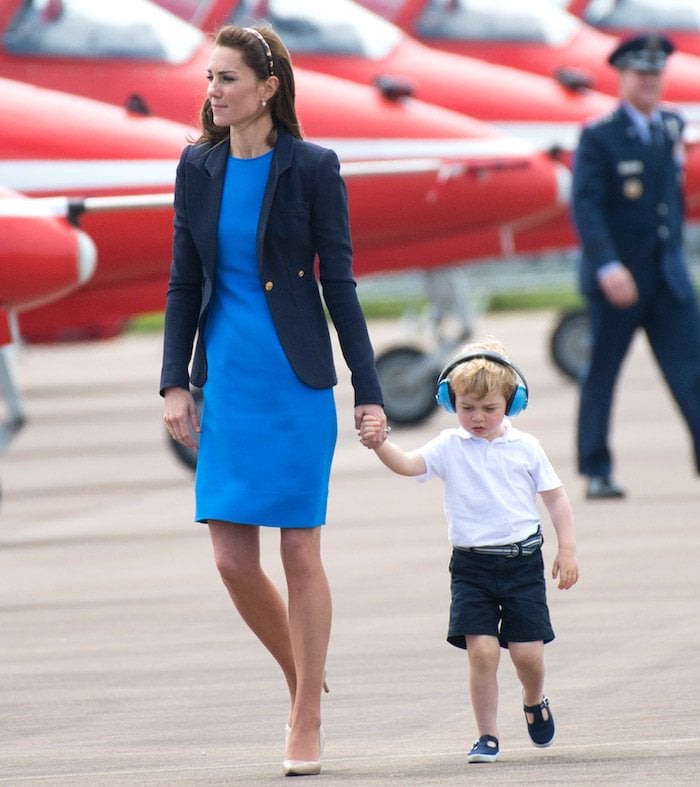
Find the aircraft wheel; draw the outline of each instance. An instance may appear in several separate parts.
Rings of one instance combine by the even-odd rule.
[[[190,469],[194,471],[197,459],[197,452],[174,440],[167,432],[167,437],[168,443],[178,460]],[[192,388],[191,392],[194,398],[199,418],[201,419],[203,397],[201,389],[196,388]]]
[[[567,377],[575,381],[579,379],[581,373],[588,363],[590,355],[590,323],[588,315],[585,310],[573,310],[563,313],[551,336],[550,343],[550,351],[553,362]]]
[[[420,350],[410,347],[397,347],[380,354],[375,361],[384,397],[386,414],[389,421],[395,424],[412,425],[420,423],[432,413],[436,406],[435,396],[436,380],[439,372],[429,360],[429,356]]]

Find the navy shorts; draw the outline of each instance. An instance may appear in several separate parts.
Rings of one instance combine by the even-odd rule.
[[[543,557],[541,549],[528,556],[510,557],[475,553],[454,549],[449,568],[451,576],[451,605],[447,641],[457,647],[466,649],[466,635],[491,635],[497,637],[502,647],[507,648],[509,642],[549,642],[554,639],[546,597]]]

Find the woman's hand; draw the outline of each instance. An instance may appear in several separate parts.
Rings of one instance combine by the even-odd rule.
[[[164,419],[168,432],[174,440],[192,449],[197,449],[198,443],[194,436],[200,432],[200,426],[194,399],[189,390],[177,387],[167,388],[164,394]]]

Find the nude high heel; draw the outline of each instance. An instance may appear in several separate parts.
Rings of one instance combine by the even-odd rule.
[[[285,759],[283,763],[284,776],[293,776],[316,775],[320,774],[321,770],[321,761],[325,740],[323,728],[319,728],[319,747],[320,751],[318,760],[313,761],[295,760]]]
[[[317,775],[321,769],[321,760],[315,761],[301,761],[284,759],[283,765],[285,776],[306,775]],[[322,726],[319,731],[320,753],[320,757],[322,757],[325,738]],[[324,668],[323,681],[322,686],[324,693],[329,693],[329,687],[327,681],[327,672]],[[285,725],[285,747],[288,743],[290,734],[291,734],[291,726],[287,722]]]

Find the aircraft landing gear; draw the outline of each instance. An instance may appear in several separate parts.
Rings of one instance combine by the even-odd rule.
[[[590,357],[590,323],[588,315],[584,309],[574,309],[564,312],[561,316],[551,335],[550,342],[550,354],[555,365],[566,377],[577,382]]]
[[[472,334],[475,308],[468,282],[462,269],[437,269],[425,271],[425,289],[429,304],[428,319],[430,335],[429,343],[436,348],[427,352],[413,345],[404,345],[391,348],[379,354],[375,361],[384,397],[384,408],[388,419],[391,423],[408,426],[418,424],[430,416],[437,406],[435,399],[437,378],[449,356],[465,343]]]
[[[0,399],[4,399],[6,413],[6,417],[0,424],[0,453],[4,452],[14,438],[27,423],[27,417],[22,396],[13,375],[12,366],[12,354],[14,350],[13,345],[5,345],[0,348]]]
[[[404,346],[390,349],[377,356],[376,366],[385,400],[385,410],[388,420],[396,424],[411,425],[420,423],[432,413],[436,406],[435,395],[435,382],[442,367],[438,359],[414,347]]]

